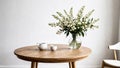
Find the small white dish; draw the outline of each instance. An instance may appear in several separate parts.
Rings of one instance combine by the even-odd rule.
[[[51,45],[50,47],[51,51],[56,51],[57,50],[57,46],[55,45]]]

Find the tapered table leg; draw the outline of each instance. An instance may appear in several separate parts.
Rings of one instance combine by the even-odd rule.
[[[76,62],[71,62],[72,66],[72,68],[76,68],[75,63]]]
[[[69,62],[69,68],[72,68],[72,64],[73,63]]]
[[[37,68],[38,66],[38,62],[31,62],[31,68]]]

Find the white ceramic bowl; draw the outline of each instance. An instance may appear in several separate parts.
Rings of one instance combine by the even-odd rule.
[[[39,45],[39,49],[42,50],[47,50],[48,48],[48,44],[44,43],[40,44]]]

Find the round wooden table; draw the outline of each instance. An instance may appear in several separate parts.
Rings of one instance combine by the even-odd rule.
[[[69,64],[69,68],[75,68],[75,61],[80,60],[87,57],[91,52],[91,49],[90,49],[86,47],[81,46],[80,49],[73,49],[73,50],[68,48],[68,46],[64,44],[53,44],[58,46],[58,49],[55,51],[48,50],[42,51],[40,51],[37,45],[22,47],[15,50],[14,53],[17,57],[23,60],[30,61],[31,63],[31,68],[37,68],[38,66],[38,62],[53,63],[59,63],[63,62],[61,63],[66,62],[70,63]]]

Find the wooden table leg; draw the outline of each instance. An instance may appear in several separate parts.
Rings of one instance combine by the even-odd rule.
[[[69,62],[69,68],[72,68],[72,64],[73,63]]]
[[[38,68],[38,62],[36,62],[36,68]]]
[[[72,66],[72,68],[76,68],[75,63],[76,62],[71,62]]]
[[[31,62],[31,68],[37,68],[38,66],[38,62]]]

